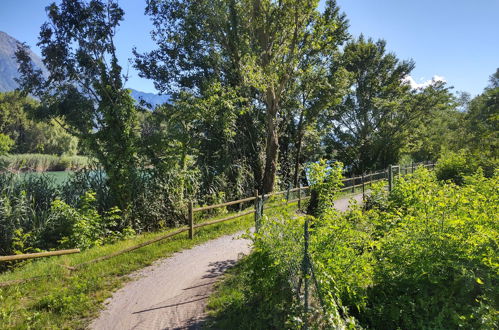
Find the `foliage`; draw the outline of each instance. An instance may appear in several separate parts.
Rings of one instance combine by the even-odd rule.
[[[78,139],[70,135],[60,124],[64,125],[62,120],[58,118],[45,122],[33,121],[31,112],[38,104],[35,100],[28,96],[23,96],[18,92],[6,92],[0,94],[0,134],[4,134],[14,141],[11,152],[16,153],[41,153],[62,155],[62,154],[71,156],[76,155],[78,146]]]
[[[37,175],[21,176],[8,173],[0,174],[0,254],[7,255],[14,253],[23,253],[65,247],[76,247],[85,248],[106,243],[129,236],[133,231],[124,222],[119,209],[111,207],[106,208],[107,204],[97,200],[96,194],[89,189],[81,190],[82,185],[78,183],[78,177],[72,177],[63,185],[56,185],[53,178],[45,175]]]
[[[467,133],[466,138],[467,147],[471,150],[480,150],[480,152],[496,158],[499,156],[499,134],[497,128],[499,125],[499,87],[492,85],[485,89],[483,93],[470,101],[466,115],[466,129]]]
[[[465,153],[463,149],[461,152],[457,153],[449,152],[441,156],[438,161],[435,169],[436,177],[440,180],[449,180],[458,185],[462,185],[464,181],[464,176],[470,175],[474,172],[474,168],[473,164],[469,162],[470,160]]]
[[[55,233],[61,237],[58,242],[62,248],[76,248],[85,249],[105,243],[129,237],[134,235],[134,230],[130,228],[126,228],[118,233],[112,229],[117,228],[120,220],[120,211],[117,207],[112,208],[103,215],[100,215],[95,206],[96,198],[94,193],[88,192],[81,198],[78,209],[73,208],[64,202],[59,200],[53,201],[51,206],[48,227],[44,232],[45,236]]]
[[[436,175],[439,180],[449,180],[459,185],[463,184],[466,176],[468,176],[476,172],[479,167],[481,169],[486,177],[492,177],[499,164],[497,159],[490,158],[477,152],[472,152],[463,149],[456,152],[447,152],[442,154],[437,163],[435,171]]]
[[[485,179],[480,172],[466,179],[462,187],[451,184],[439,184],[428,171],[420,170],[410,180],[400,179],[389,198],[392,204],[390,211],[381,214],[383,223],[390,226],[382,232],[383,236],[379,241],[379,246],[374,252],[376,262],[374,266],[374,284],[368,291],[369,304],[364,315],[359,316],[374,327],[431,328],[454,327],[477,328],[497,328],[497,320],[494,316],[497,296],[498,271],[497,238],[497,185],[499,177]]]
[[[334,200],[339,192],[339,188],[343,185],[342,180],[343,165],[339,161],[329,165],[325,160],[319,160],[318,162],[310,164],[307,171],[308,179],[310,183],[311,199],[308,208],[307,213],[316,217],[321,217],[327,213],[334,210]]]
[[[228,291],[224,297],[217,293],[210,301],[210,308],[215,310],[211,313],[216,316],[207,327],[217,329],[223,328],[256,329],[260,328],[277,329],[288,328],[299,321],[291,319],[290,311],[298,307],[295,300],[295,295],[298,294],[299,276],[301,269],[301,246],[298,242],[303,242],[302,228],[304,217],[295,217],[290,211],[281,210],[277,215],[265,216],[259,233],[255,233],[253,239],[254,245],[252,254],[243,260],[236,271],[238,275],[230,285],[236,287],[228,287],[224,284]]]
[[[129,91],[123,87],[124,80],[117,59],[114,41],[116,30],[123,18],[124,12],[115,1],[85,0],[63,0],[59,4],[53,3],[46,8],[48,21],[42,25],[38,45],[41,49],[43,62],[48,72],[47,78],[38,70],[34,69],[27,52],[26,46],[20,47],[16,54],[19,65],[20,79],[20,88],[25,94],[30,93],[39,99],[39,103],[33,110],[33,116],[47,121],[62,118],[66,129],[74,136],[78,137],[86,150],[96,157],[106,173],[114,204],[119,207],[126,217],[132,198],[133,187],[139,167],[137,149],[138,130],[137,111]]]
[[[382,40],[376,42],[361,35],[358,39],[348,42],[339,61],[334,63],[333,70],[340,71],[344,69],[348,78],[347,92],[341,103],[334,106],[334,112],[330,117],[334,124],[327,137],[330,153],[337,152],[336,158],[352,167],[352,171],[358,174],[378,168],[385,168],[390,164],[397,163],[400,153],[400,149],[404,146],[407,136],[412,134],[412,129],[433,109],[439,109],[447,107],[452,98],[446,87],[440,82],[421,90],[412,90],[405,80],[416,65],[411,61],[401,61],[392,53],[386,53],[386,42]]]
[[[466,135],[463,126],[465,118],[465,114],[457,109],[452,107],[444,108],[437,107],[430,110],[420,121],[413,123],[411,129],[411,133],[407,138],[405,145],[401,148],[401,153],[411,157],[414,162],[429,161],[436,161],[444,151],[459,149],[464,144],[463,140]]]
[[[295,93],[294,84],[308,66],[320,61],[331,61],[338,46],[347,38],[345,17],[341,14],[334,1],[327,1],[323,12],[318,11],[318,0],[298,1],[255,1],[251,0],[231,1],[186,1],[182,0],[168,1],[155,0],[149,2],[145,12],[151,16],[155,28],[152,34],[159,48],[146,54],[137,54],[136,66],[145,77],[154,79],[156,87],[162,91],[194,90],[196,97],[205,98],[206,82],[218,81],[226,88],[233,89],[248,101],[240,104],[240,108],[249,108],[249,112],[238,115],[238,129],[244,137],[241,144],[254,174],[255,186],[266,193],[273,189],[278,167],[279,131],[278,118],[285,114],[286,100]],[[233,163],[241,164],[244,159],[239,159]]]
[[[8,136],[4,134],[0,133],[0,156],[2,156],[8,153],[11,149],[14,143],[14,141]]]
[[[327,212],[317,221],[311,221],[310,253],[313,270],[318,282],[318,289],[311,288],[311,307],[309,323],[317,328],[358,327],[381,329],[461,328],[488,329],[498,327],[497,315],[499,270],[497,214],[499,210],[498,173],[490,178],[484,177],[480,170],[470,176],[465,176],[462,186],[437,180],[434,174],[423,168],[418,168],[415,173],[397,179],[390,195],[380,186],[375,188],[372,204],[366,211],[354,205],[345,213]],[[275,304],[277,315],[286,315],[289,327],[300,327],[302,323],[302,289],[295,283],[300,283],[300,263],[303,258],[303,219],[291,214],[282,218],[266,220],[256,238],[257,253],[243,264],[244,272],[229,280],[231,285],[236,285],[245,302],[252,303],[252,297],[264,297],[258,310],[267,311]],[[283,309],[276,291],[283,295],[282,290],[287,290],[292,298]],[[267,285],[265,289],[249,284],[256,280]],[[230,288],[222,286],[223,294],[232,295]],[[271,275],[258,272],[263,268]],[[252,277],[257,273],[258,279]]]
[[[472,99],[467,93],[461,93],[450,99],[450,103],[445,107],[445,103],[430,109],[429,113],[418,121],[413,123],[410,136],[408,136],[407,143],[403,148],[402,152],[411,154],[414,161],[434,160],[447,151],[460,152],[467,149],[466,153],[473,154],[475,159],[478,159],[488,176],[493,175],[493,169],[490,162],[498,158],[498,137],[497,132],[499,113],[499,88],[497,84],[497,71],[490,79],[491,83],[481,94]]]

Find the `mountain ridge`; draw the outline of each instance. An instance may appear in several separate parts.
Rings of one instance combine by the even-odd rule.
[[[15,56],[16,49],[23,44],[18,40],[6,33],[7,32],[0,31],[0,92],[6,92],[15,90],[18,87],[18,83],[14,79],[19,78],[18,65]],[[151,105],[152,108],[158,105],[165,103],[169,101],[169,96],[143,92],[132,88],[127,88],[131,91],[131,95],[138,103],[142,100]],[[36,68],[46,72],[46,70],[40,57],[31,50],[29,50],[29,55],[33,62]]]

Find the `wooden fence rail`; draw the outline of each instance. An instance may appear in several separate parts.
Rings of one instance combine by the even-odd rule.
[[[254,196],[224,203],[194,208],[192,202],[189,203],[187,225],[186,227],[181,227],[174,231],[156,238],[96,259],[81,263],[72,267],[64,266],[71,270],[77,270],[86,265],[106,260],[118,256],[172,237],[185,232],[189,232],[189,238],[193,238],[195,229],[235,219],[251,214],[255,214],[255,223],[260,219],[256,219],[262,214],[257,210],[259,203],[268,197],[282,195],[286,194],[287,203],[293,203],[298,202],[298,207],[301,208],[301,201],[310,198],[310,196],[302,196],[302,192],[304,192],[310,188],[308,185],[304,187],[298,187],[286,190],[260,195],[256,190]],[[389,167],[388,170],[372,173],[367,173],[361,176],[342,179],[342,182],[352,182],[350,186],[343,187],[339,190],[346,190],[350,189],[355,190],[355,188],[362,187],[362,192],[365,193],[365,185],[385,180],[388,180],[391,189],[393,177],[393,169],[397,168],[399,177],[403,169],[406,175],[408,172],[413,173],[417,166],[427,167],[433,169],[436,164],[423,164],[419,163],[404,167],[398,165]],[[201,223],[194,224],[194,213],[243,203],[254,201],[254,209],[242,212],[223,218]],[[70,250],[65,250],[35,253],[9,256],[0,256],[0,261],[9,261],[20,260],[79,253],[80,249],[74,249]],[[38,277],[29,279],[12,281],[8,283],[0,283],[0,286],[15,284],[38,278]],[[261,210],[277,207],[283,205],[284,203],[280,203],[265,207],[261,204]],[[298,191],[298,198],[293,199],[289,199],[290,193]],[[372,178],[383,174],[383,177],[372,180]],[[356,180],[360,180],[360,184],[356,184]]]
[[[22,260],[38,258],[51,256],[55,256],[71,254],[78,253],[80,252],[80,249],[72,249],[68,250],[63,250],[55,251],[43,252],[27,254],[12,255],[6,256],[0,256],[0,261],[9,261]]]

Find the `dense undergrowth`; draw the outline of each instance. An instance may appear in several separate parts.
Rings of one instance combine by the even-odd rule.
[[[153,169],[145,169],[134,183],[133,198],[134,202],[125,209],[116,208],[114,196],[109,188],[106,175],[100,170],[86,170],[73,173],[62,183],[57,183],[53,177],[44,174],[36,175],[24,175],[8,173],[0,173],[0,255],[5,255],[37,252],[45,250],[68,248],[76,248],[85,249],[110,243],[133,236],[138,233],[152,232],[185,224],[187,217],[188,200],[182,196],[193,193],[196,205],[209,205],[225,202],[226,197],[223,192],[204,195],[196,194],[195,189],[188,188],[188,180],[175,174],[159,177],[153,174]],[[237,210],[237,205],[229,208],[219,208],[195,214],[197,220]],[[0,272],[9,266],[2,262]],[[241,205],[245,207],[252,203]]]
[[[308,217],[310,224],[310,254],[317,285],[310,276],[310,311],[307,317],[310,326],[321,328],[424,329],[492,329],[498,327],[499,281],[498,239],[499,235],[499,173],[487,179],[480,169],[471,175],[463,175],[462,185],[457,185],[451,181],[439,181],[434,173],[421,168],[414,173],[398,179],[390,194],[381,185],[375,186],[365,207],[354,204],[348,212],[340,213],[331,208],[319,211],[316,218]],[[306,217],[284,214],[277,218],[266,218],[259,234],[255,236],[255,251],[230,273],[210,302],[213,328],[257,329],[262,328],[301,328],[304,323],[303,305],[304,295],[303,263],[304,223]],[[333,182],[322,201],[327,201],[337,188]],[[336,181],[334,176],[326,177],[315,187]]]

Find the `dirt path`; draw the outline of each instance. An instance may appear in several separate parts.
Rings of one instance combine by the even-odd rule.
[[[204,316],[206,301],[218,277],[223,274],[226,269],[234,265],[241,256],[251,251],[250,240],[240,238],[242,232],[234,235],[224,236],[187,250],[175,254],[169,258],[160,260],[132,275],[136,280],[129,282],[114,294],[112,298],[108,299],[106,308],[97,319],[93,321],[90,327],[98,330],[125,329],[200,329]],[[335,202],[336,208],[343,211],[347,209],[349,204],[349,198],[344,198]],[[354,199],[362,201],[362,195],[355,195]]]

